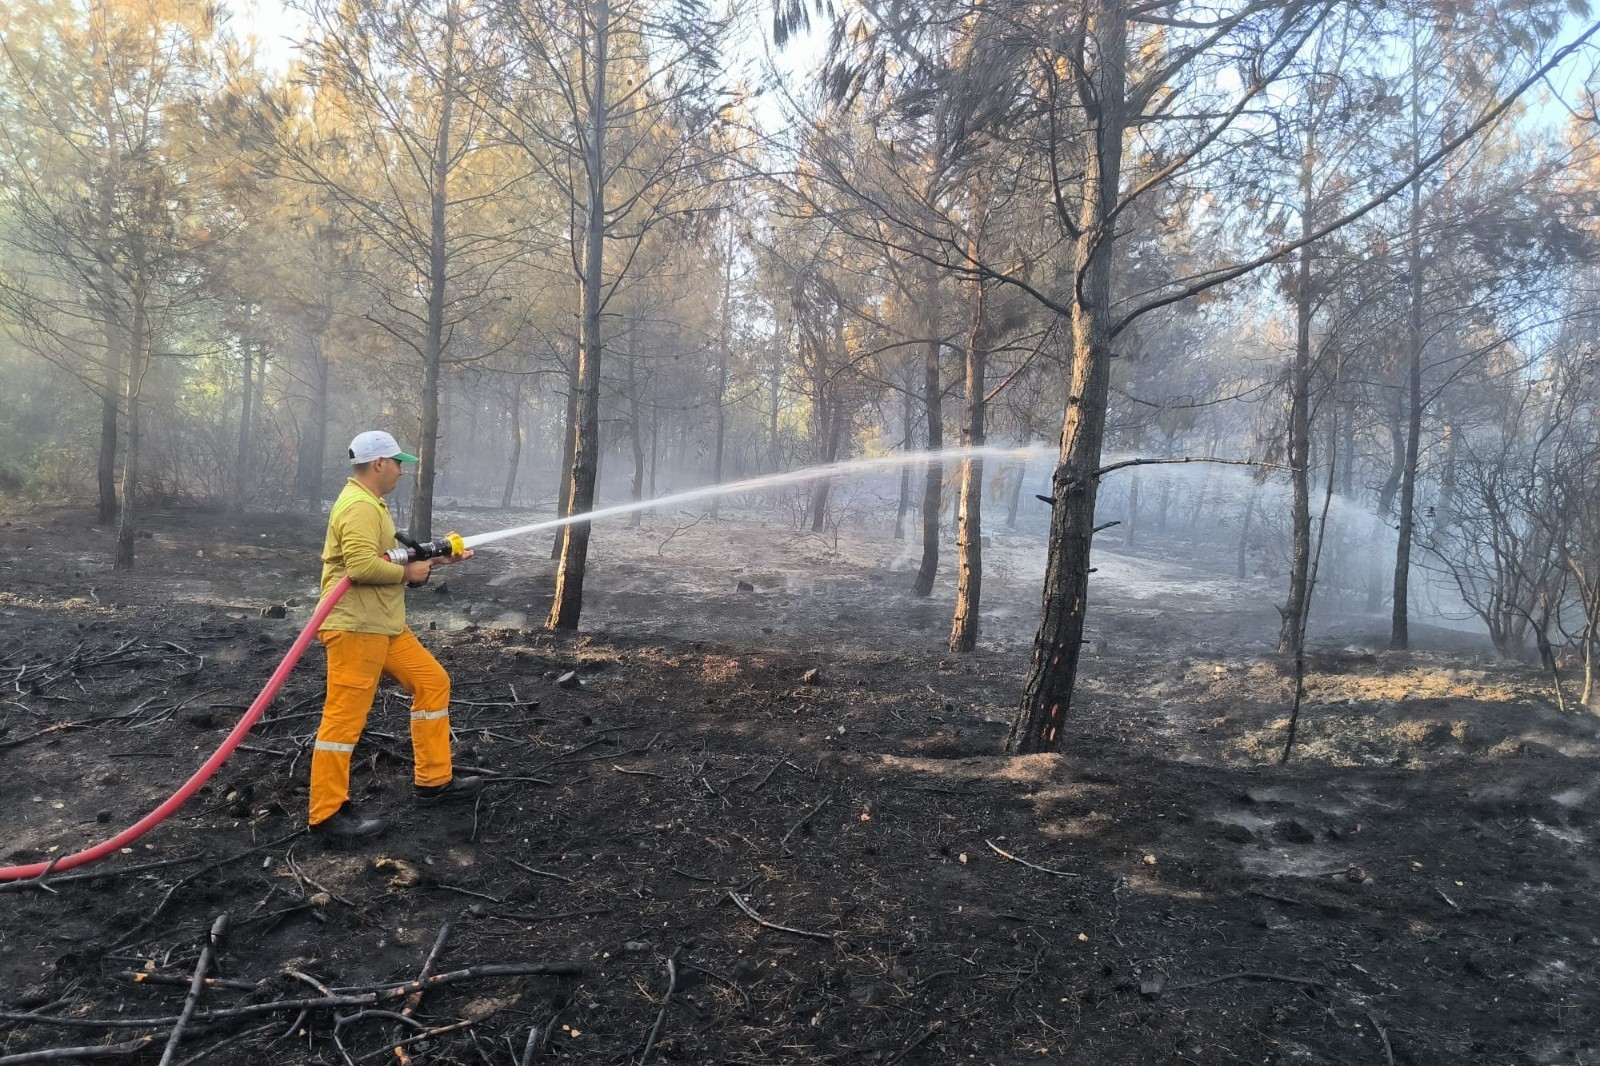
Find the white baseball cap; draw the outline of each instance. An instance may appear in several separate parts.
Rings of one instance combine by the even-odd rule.
[[[352,441],[349,447],[349,456],[352,464],[360,464],[370,462],[380,458],[392,458],[402,462],[419,462],[418,458],[401,450],[394,437],[385,431],[372,430],[360,433]]]

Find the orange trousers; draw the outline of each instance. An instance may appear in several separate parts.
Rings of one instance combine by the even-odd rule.
[[[348,798],[350,767],[355,746],[363,731],[382,676],[394,678],[412,697],[410,724],[417,786],[438,786],[452,780],[449,719],[450,679],[443,667],[407,627],[399,636],[325,629],[317,634],[327,650],[327,695],[311,761],[309,822],[314,825],[333,815]]]

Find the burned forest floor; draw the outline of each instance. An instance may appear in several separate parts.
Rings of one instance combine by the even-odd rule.
[[[1557,711],[1548,673],[1495,659],[1469,631],[1415,624],[1415,651],[1383,652],[1387,617],[1321,612],[1293,759],[1283,766],[1292,669],[1273,653],[1278,583],[1193,563],[1174,544],[1100,548],[1079,691],[1061,754],[1010,758],[999,754],[1028,668],[1044,549],[1039,533],[994,532],[986,557],[984,642],[970,657],[944,652],[954,592],[946,573],[931,600],[911,598],[912,548],[876,525],[805,534],[786,515],[729,507],[720,518],[659,514],[594,530],[582,632],[560,637],[542,629],[555,575],[546,537],[503,541],[410,594],[412,626],[452,673],[456,767],[492,778],[474,806],[414,808],[404,694],[385,686],[356,755],[352,794],[395,824],[376,842],[333,848],[304,833],[309,748],[320,710],[323,654],[315,642],[247,741],[191,801],[119,855],[32,883],[0,884],[0,1061],[273,1063],[1210,1064],[1600,1064],[1600,717]],[[113,535],[80,509],[0,513],[0,864],[42,863],[103,840],[156,808],[219,746],[306,622],[316,595],[319,517],[175,512],[150,517],[133,572],[112,572]],[[522,512],[448,512],[438,522],[472,533],[533,520]],[[187,1017],[184,1002],[197,969],[207,980]]]

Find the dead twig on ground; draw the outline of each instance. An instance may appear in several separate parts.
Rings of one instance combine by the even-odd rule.
[[[507,857],[507,861],[518,868],[536,876],[558,880],[569,884],[574,883],[574,879],[557,873],[541,870],[528,865],[517,860]]]
[[[533,1054],[536,1049],[539,1032],[538,1026],[530,1026],[523,1050],[518,1062],[518,1066],[529,1066],[532,1060]]]
[[[1391,1044],[1387,1032],[1376,1016],[1371,1010],[1366,1010],[1366,1015],[1381,1039],[1385,1054],[1387,1066],[1395,1066],[1395,1060]]]
[[[177,974],[160,974],[142,971],[124,971],[121,977],[133,984],[172,985],[188,985],[191,979]],[[205,987],[244,991],[253,991],[260,987],[260,982],[212,977],[207,977],[204,981]]]
[[[615,765],[611,767],[613,771],[627,775],[641,776],[645,776],[659,779],[663,779],[665,775],[651,771],[633,770],[628,769]]]
[[[1243,971],[1181,984],[1170,985],[1164,990],[1169,994],[1181,991],[1186,991],[1234,980],[1256,980],[1281,982],[1326,990],[1326,984],[1318,980],[1258,971]]]
[[[64,856],[57,855],[51,859],[44,870],[35,877],[18,883],[25,886],[34,887],[52,894],[60,894],[46,880]]]
[[[923,1032],[893,1055],[884,1061],[884,1066],[890,1066],[902,1060],[913,1051],[943,1029],[943,1023],[935,1022],[928,1025]]]
[[[667,545],[676,537],[699,525],[709,517],[709,511],[698,516],[694,521],[675,527],[657,547],[657,556],[662,555]]]
[[[226,1048],[278,1028],[279,1023],[274,1021],[230,1036],[180,1062],[177,1066],[198,1066],[202,1063],[219,1061],[216,1057],[217,1053]]]
[[[601,908],[593,910],[558,912],[542,915],[512,912],[487,913],[482,916],[499,920],[517,922],[544,922],[572,918],[582,918],[606,915],[612,912],[610,908]]]
[[[759,782],[752,786],[750,792],[758,791],[767,784],[778,769],[784,766],[789,766],[798,771],[802,769],[786,759],[779,758],[772,766]]]
[[[178,1020],[172,1029],[158,1066],[171,1066],[172,1062],[185,1030],[197,1007],[204,988],[205,977],[228,924],[228,918],[225,912],[214,920],[197,962],[186,998]]]
[[[451,931],[451,925],[447,920],[440,928],[433,945],[418,974],[418,980],[425,980],[430,976]],[[400,1013],[401,1018],[406,1022],[414,1024],[411,1017],[420,1005],[423,993],[420,989],[407,997]],[[411,1060],[403,1046],[397,1044],[394,1048],[394,1053],[401,1066],[410,1066]]]
[[[831,802],[834,797],[830,794],[812,808],[788,830],[780,841],[780,846],[786,855],[790,854],[787,845],[794,833],[810,822],[812,818]]]
[[[321,883],[307,875],[294,860],[292,847],[285,856],[285,863],[297,880],[325,894],[331,899],[353,909],[357,909],[354,903],[334,892]]]
[[[986,839],[985,843],[996,853],[1007,860],[1015,862],[1027,867],[1050,875],[1075,878],[1080,878],[1086,875],[1048,868],[1023,859],[1002,849],[992,841]]]
[[[91,1058],[119,1057],[132,1054],[149,1046],[157,1040],[157,1035],[152,1034],[129,1041],[108,1045],[57,1048],[0,1056],[0,1066],[23,1066],[29,1064],[48,1062],[75,1061]]]
[[[676,952],[666,960],[666,968],[669,982],[667,991],[662,999],[661,1005],[640,1057],[640,1066],[647,1066],[648,1062],[666,1015],[667,1010],[676,988],[677,979]]]
[[[535,963],[486,964],[434,975],[422,981],[413,980],[394,985],[367,986],[364,991],[337,994],[330,991],[320,996],[257,1003],[194,1013],[191,1023],[204,1023],[292,1011],[305,1011],[344,1007],[368,1007],[403,999],[418,990],[431,990],[446,985],[494,977],[529,976],[582,976],[584,965],[572,962]],[[178,1015],[141,1018],[85,1018],[43,1017],[28,1013],[0,1011],[0,1021],[23,1021],[60,1027],[91,1028],[164,1028],[177,1023]],[[321,987],[321,983],[298,971],[284,971]]]
[[[482,1019],[467,1019],[446,1025],[424,1030],[397,1042],[389,1047],[372,1052],[353,1060],[357,1063],[366,1062],[383,1056],[392,1052],[398,1055],[412,1045],[448,1033],[467,1029],[477,1024]]]
[[[786,926],[768,921],[745,902],[738,892],[729,891],[728,896],[744,913],[758,924],[764,927],[805,937],[830,941],[834,940],[834,934],[807,930]]]
[[[735,980],[713,970],[684,961],[681,965],[686,969],[693,970],[711,977],[725,984],[739,994],[747,1008],[751,1006],[751,1001],[748,994]]]
[[[298,829],[293,832],[204,866],[179,880],[148,915],[124,933],[108,947],[115,948],[127,943],[155,921],[180,889],[203,874],[231,863],[260,851],[269,849],[301,835],[305,830]]]
[[[436,881],[431,887],[465,896],[484,900],[498,904],[503,904],[506,900],[495,896]]]

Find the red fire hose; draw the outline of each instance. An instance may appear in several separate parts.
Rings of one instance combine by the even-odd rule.
[[[200,789],[230,756],[264,712],[315,635],[320,625],[349,588],[350,583],[347,577],[337,582],[321,602],[260,693],[214,754],[168,799],[138,822],[102,843],[52,861],[18,866],[0,867],[0,881],[16,881],[67,870],[99,859],[135,841],[171,815]]]

